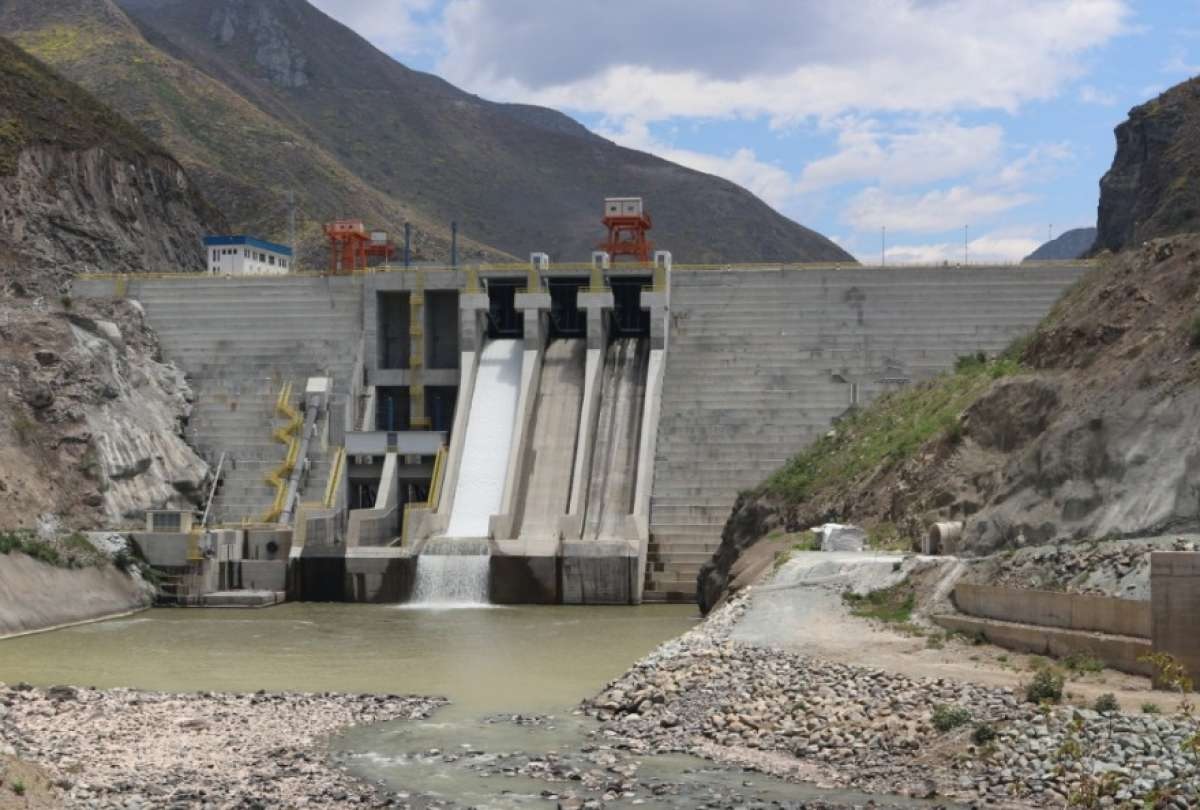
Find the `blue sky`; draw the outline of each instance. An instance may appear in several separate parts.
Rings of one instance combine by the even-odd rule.
[[[312,0],[318,6],[412,68],[430,71],[483,98],[553,106],[617,142],[728,178],[750,189],[786,215],[831,237],[864,261],[878,261],[884,227],[889,262],[957,260],[963,256],[964,225],[972,259],[1019,260],[1052,233],[1095,223],[1099,179],[1112,161],[1115,128],[1130,108],[1200,71],[1200,0],[1161,2],[1122,0],[853,0],[607,0]]]

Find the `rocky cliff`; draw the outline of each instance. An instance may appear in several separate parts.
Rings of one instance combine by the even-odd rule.
[[[1078,543],[1112,537],[1137,537],[1200,529],[1200,305],[1200,235],[1188,233],[1109,257],[1065,296],[1034,334],[999,358],[965,357],[954,374],[888,396],[848,418],[735,505],[716,555],[699,576],[701,606],[708,609],[726,593],[731,573],[744,569],[759,543],[829,521],[862,524],[875,545],[914,548],[934,521],[964,521],[962,552],[971,555],[1051,543]]]
[[[181,438],[182,426],[190,411],[190,392],[178,368],[162,362],[157,343],[136,303],[79,304],[70,299],[69,278],[83,270],[123,273],[202,270],[201,235],[224,226],[216,212],[204,202],[179,164],[116,114],[8,42],[0,41],[0,528],[32,527],[49,514],[69,528],[124,525],[148,508],[189,505],[201,497],[208,467]]]
[[[1177,85],[1156,98],[1131,110],[1128,119],[1116,128],[1116,154],[1111,168],[1101,180],[1096,249],[1116,251],[1137,246],[1147,240],[1179,233],[1200,230],[1200,77]]]

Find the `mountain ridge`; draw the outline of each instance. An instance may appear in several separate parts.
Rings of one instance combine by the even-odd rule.
[[[604,195],[642,195],[655,218],[655,242],[682,262],[801,260],[855,261],[828,239],[784,217],[737,185],[612,143],[559,112],[527,105],[493,103],[462,91],[438,77],[403,66],[303,0],[119,0],[65,0],[75,8],[100,2],[119,10],[137,33],[135,58],[156,65],[149,78],[125,63],[114,65],[102,59],[76,60],[47,45],[33,0],[1,0],[0,27],[17,29],[21,43],[59,59],[60,68],[126,113],[185,162],[236,227],[279,239],[286,235],[285,198],[293,186],[300,202],[301,237],[311,261],[323,258],[320,221],[349,215],[396,233],[406,219],[418,228],[418,258],[446,259],[449,221],[460,223],[460,256],[510,259],[543,249],[557,261],[585,260],[603,234],[599,222]],[[219,151],[213,129],[228,139]]]

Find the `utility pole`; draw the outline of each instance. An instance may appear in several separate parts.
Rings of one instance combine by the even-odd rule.
[[[969,229],[969,225],[964,225],[964,266],[969,263],[969,243],[968,239]]]
[[[457,268],[458,263],[457,254],[458,230],[458,225],[457,221],[452,221],[451,226],[452,235],[451,242],[451,268]]]
[[[409,268],[411,263],[411,223],[406,221],[404,224],[404,246],[403,263],[405,268]]]
[[[1052,232],[1052,224],[1048,224],[1047,239],[1048,242],[1053,240]]]
[[[881,226],[881,267],[886,267],[886,226]]]
[[[296,270],[297,249],[296,238],[296,218],[295,195],[294,190],[289,190],[288,196],[289,210],[289,236],[290,246],[292,250],[292,269]]]

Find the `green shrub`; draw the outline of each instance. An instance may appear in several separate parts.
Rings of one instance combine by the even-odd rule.
[[[932,717],[932,724],[939,732],[946,732],[969,723],[972,719],[971,712],[964,707],[940,704],[935,706]]]
[[[1033,703],[1057,703],[1061,701],[1063,693],[1064,677],[1061,673],[1051,667],[1046,667],[1037,671],[1030,682],[1026,687],[1026,699]]]
[[[1156,715],[1161,713],[1161,707],[1152,702],[1146,702],[1141,705],[1141,711],[1143,714]]]
[[[993,727],[986,723],[980,723],[975,726],[972,735],[972,740],[977,746],[982,746],[994,741],[997,737],[997,733]]]
[[[1118,701],[1114,694],[1110,693],[1104,693],[1096,698],[1093,704],[1093,709],[1102,714],[1106,714],[1118,712],[1120,708]]]
[[[11,781],[10,785],[12,792],[19,796],[23,796],[26,791],[26,787],[23,781],[20,778],[16,778]]]
[[[1104,663],[1090,653],[1073,653],[1062,659],[1062,665],[1070,672],[1077,675],[1088,673],[1095,673],[1103,671]]]

